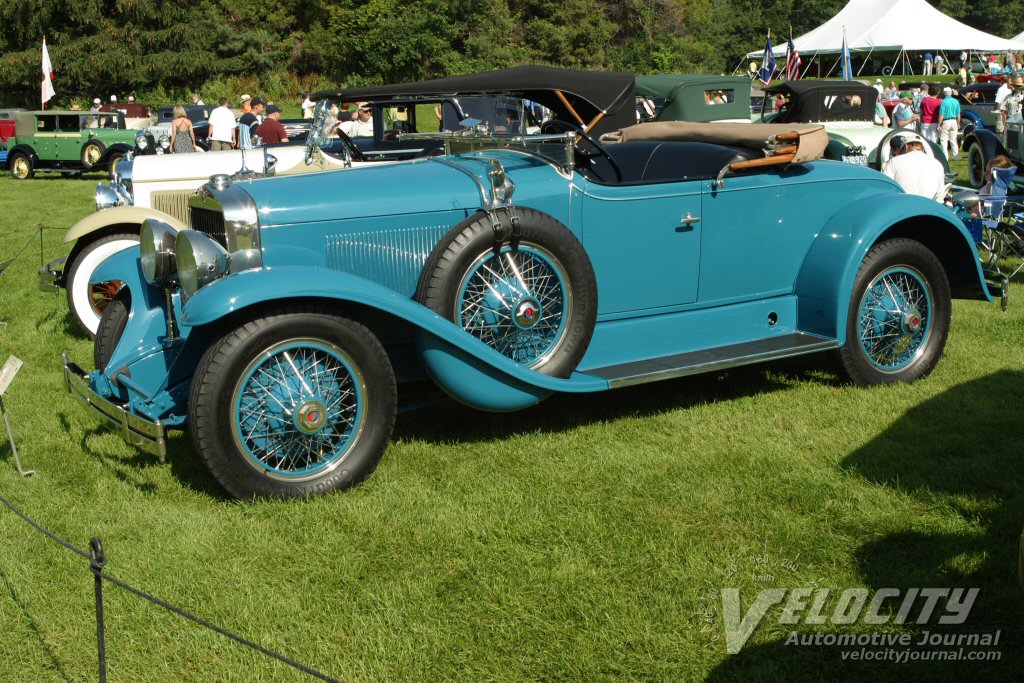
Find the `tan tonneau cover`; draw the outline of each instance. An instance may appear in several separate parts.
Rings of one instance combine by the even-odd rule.
[[[777,157],[776,163],[804,163],[821,158],[830,140],[824,128],[819,124],[701,123],[672,121],[642,123],[602,135],[601,141],[612,143],[642,140],[682,141],[701,142],[764,150],[768,158]]]

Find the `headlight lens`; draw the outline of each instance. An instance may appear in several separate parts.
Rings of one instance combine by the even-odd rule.
[[[162,286],[172,279],[176,272],[176,243],[177,231],[166,223],[155,219],[146,219],[142,225],[140,237],[141,241],[141,265],[144,276],[148,283],[155,286]]]
[[[159,144],[162,149],[168,150],[170,146],[170,141],[167,135],[162,135],[159,140]]]
[[[115,189],[110,185],[99,183],[96,188],[95,203],[97,210],[101,210],[112,207],[117,206],[121,204],[121,199]]]
[[[136,145],[140,150],[144,150],[148,148],[149,143],[148,139],[145,134],[138,134],[135,139]]]
[[[202,287],[227,274],[229,261],[228,252],[219,244],[201,232],[185,229],[177,234],[175,251],[180,283],[186,294],[191,296]]]

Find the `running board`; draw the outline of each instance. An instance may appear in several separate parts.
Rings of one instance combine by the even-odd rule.
[[[761,340],[671,355],[657,358],[590,369],[581,372],[606,379],[610,389],[715,371],[738,366],[817,352],[837,348],[836,339],[803,333],[791,333]]]

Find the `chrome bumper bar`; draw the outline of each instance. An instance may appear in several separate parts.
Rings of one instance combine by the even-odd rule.
[[[166,429],[160,421],[153,422],[129,412],[120,406],[100,396],[90,387],[84,371],[68,359],[67,354],[62,354],[66,387],[75,399],[103,421],[104,425],[115,430],[129,444],[145,452],[156,455],[162,460],[166,454]]]
[[[39,278],[38,285],[40,290],[50,293],[54,293],[64,286],[64,279],[63,268],[67,257],[63,256],[53,260],[38,269]]]

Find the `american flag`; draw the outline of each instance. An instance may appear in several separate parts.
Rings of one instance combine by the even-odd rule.
[[[802,63],[800,55],[793,42],[792,35],[790,34],[787,47],[785,74],[786,81],[792,81],[800,78],[800,70]]]

